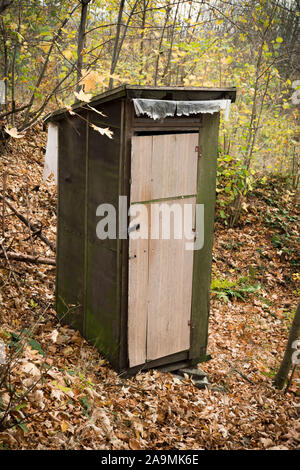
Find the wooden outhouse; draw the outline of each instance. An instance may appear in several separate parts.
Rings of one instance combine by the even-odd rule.
[[[65,322],[80,330],[83,336],[99,348],[117,371],[130,374],[142,369],[167,366],[171,370],[205,360],[208,330],[209,303],[219,119],[220,109],[235,99],[235,88],[183,88],[131,86],[125,85],[97,96],[89,103],[79,102],[72,107],[72,113],[66,109],[52,113],[46,120],[55,131],[58,154],[58,209],[56,301],[58,314]],[[204,208],[204,243],[201,249],[187,250],[184,238],[132,238],[127,236],[128,208],[138,203],[148,208],[158,203],[183,205],[188,203],[194,208],[197,204]],[[96,225],[109,213],[98,209],[103,204],[110,205],[116,209],[115,237],[99,238]],[[107,127],[113,132],[112,139],[98,131]],[[129,232],[138,231],[141,224],[130,226]]]

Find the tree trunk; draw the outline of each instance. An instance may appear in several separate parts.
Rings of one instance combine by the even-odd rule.
[[[155,69],[154,82],[154,86],[156,86],[158,81],[159,67],[160,56],[162,55],[163,51],[163,41],[165,32],[169,18],[171,9],[169,5],[166,8],[165,19],[159,43],[157,54],[156,64]]]
[[[120,3],[117,22],[117,26],[115,40],[112,58],[111,66],[110,70],[109,89],[113,89],[113,80],[112,76],[114,72],[116,64],[116,60],[118,53],[118,49],[120,34],[122,22],[122,17],[124,8],[125,0],[121,0]]]
[[[286,381],[291,367],[292,361],[292,355],[294,351],[292,347],[293,343],[299,338],[300,328],[300,303],[299,301],[296,311],[290,331],[286,349],[282,362],[274,380],[274,384],[278,389],[282,389]]]
[[[116,35],[114,48],[110,72],[109,89],[112,89],[114,80],[112,76],[114,74],[118,61],[121,50],[124,42],[129,24],[133,14],[138,4],[138,0],[136,0],[132,7],[131,11],[128,15],[126,24],[123,24],[123,33],[120,39],[120,31],[123,11],[125,2],[121,2],[120,7],[118,20],[117,31]]]
[[[80,82],[82,76],[83,60],[83,54],[82,54],[85,42],[85,34],[87,21],[88,5],[89,4],[91,0],[81,0],[81,13],[80,24],[78,34],[77,57],[77,82],[76,91],[79,92],[81,87]]]

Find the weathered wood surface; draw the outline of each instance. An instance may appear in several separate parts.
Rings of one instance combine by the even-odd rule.
[[[189,349],[190,343],[190,326],[193,270],[193,260],[194,252],[185,249],[185,244],[187,240],[184,237],[179,240],[175,239],[165,240],[161,239],[155,240],[150,240],[149,255],[149,276],[148,297],[149,301],[147,331],[147,360],[149,361],[181,351]],[[181,207],[187,200],[173,200],[166,203],[170,206],[174,203],[179,204]],[[188,200],[195,207],[195,197]]]
[[[117,212],[118,206],[119,184],[120,135],[121,103],[116,101],[101,105],[101,111],[109,117],[109,124],[113,129],[113,139],[109,139],[89,127],[88,131],[86,183],[86,210],[85,237],[86,241],[85,254],[85,337],[98,347],[101,352],[109,358],[112,365],[118,367],[118,350],[120,338],[120,323],[118,279],[120,274],[118,270],[118,240],[113,238],[98,239],[96,232],[96,225],[100,219],[96,215],[97,207],[101,204],[112,204]],[[89,118],[91,123],[97,123],[99,116],[91,111]]]
[[[131,235],[129,243],[129,278],[128,301],[128,343],[129,363],[130,367],[142,364],[146,361],[147,329],[148,303],[149,262],[148,243],[148,239],[133,239]]]
[[[135,136],[132,140],[132,157],[131,180],[131,203],[195,194],[197,190],[197,161],[195,148],[198,144],[198,134],[189,134],[173,134],[146,136]]]
[[[200,132],[199,137],[199,145],[201,149],[201,156],[198,160],[197,199],[197,204],[204,204],[204,245],[202,249],[194,252],[194,262],[192,304],[192,321],[191,336],[190,359],[199,358],[205,355],[206,351],[208,332],[209,305],[211,276],[213,233],[215,204],[216,184],[216,177],[218,146],[219,113],[215,114],[203,114],[203,128]]]
[[[171,231],[171,240],[163,240],[161,230],[158,239],[139,240],[130,240],[128,333],[129,361],[131,367],[188,349],[190,345],[190,326],[193,266],[193,252],[185,249],[186,238],[176,239]],[[198,141],[198,134],[167,134],[150,136],[133,136],[132,141],[131,191],[131,203],[152,201],[156,204],[163,203],[170,207],[177,203],[182,210],[185,203],[191,203],[195,208],[196,196],[185,199],[175,199],[195,195],[197,188],[197,167],[198,155],[195,151]],[[147,203],[149,227],[155,229],[155,221],[151,219],[151,205]],[[181,228],[183,232],[183,220]]]
[[[64,321],[83,333],[84,324],[85,274],[85,227],[86,207],[85,203],[86,179],[86,135],[87,123],[78,117],[68,117],[59,123],[59,150],[58,173],[58,219],[57,252],[56,304],[58,313]],[[72,310],[68,307],[72,305]]]

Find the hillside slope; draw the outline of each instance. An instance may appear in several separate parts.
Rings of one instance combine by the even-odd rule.
[[[298,235],[296,222],[298,215],[294,193],[286,189],[284,182],[270,178],[250,194],[245,204],[240,227],[228,230],[217,217],[213,261],[213,277],[208,351],[213,359],[200,367],[208,373],[211,387],[199,391],[189,379],[178,380],[171,375],[154,371],[139,374],[131,379],[121,379],[102,358],[100,354],[75,331],[59,323],[54,308],[55,266],[45,264],[32,264],[10,259],[4,255],[10,252],[53,258],[54,254],[50,247],[28,228],[6,204],[1,212],[0,305],[0,335],[10,351],[18,351],[17,359],[12,366],[8,386],[3,383],[0,389],[2,414],[13,396],[12,408],[1,425],[0,448],[13,449],[225,449],[299,448],[300,440],[299,399],[299,371],[286,394],[273,388],[272,379],[282,357],[293,312],[297,302],[297,251]],[[33,223],[51,242],[55,244],[56,224],[56,187],[52,182],[42,183],[45,134],[37,125],[27,133],[26,138],[2,143],[0,162],[0,190],[12,207]]]

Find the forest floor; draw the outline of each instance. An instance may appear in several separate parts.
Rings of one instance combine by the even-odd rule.
[[[240,226],[229,230],[220,218],[216,218],[213,260],[213,275],[208,352],[213,359],[198,366],[208,374],[210,387],[200,390],[195,387],[191,379],[185,378],[181,381],[170,374],[156,371],[143,372],[130,379],[121,379],[98,352],[83,339],[78,332],[60,324],[54,308],[55,266],[43,264],[37,265],[6,259],[5,253],[13,252],[54,258],[54,253],[5,205],[1,224],[0,275],[0,335],[8,350],[18,355],[10,370],[9,381],[0,386],[0,406],[3,412],[11,402],[10,414],[1,422],[0,449],[291,449],[300,447],[300,433],[299,372],[296,373],[287,393],[273,388],[272,380],[283,356],[289,330],[299,294],[299,277],[296,273],[297,234],[297,207],[294,194],[280,179],[268,178],[264,185],[256,186],[245,201]],[[48,239],[55,243],[56,225],[56,185],[52,182],[42,183],[45,142],[45,133],[37,126],[28,132],[25,139],[11,140],[2,145],[0,160],[0,188],[9,203],[39,228]]]

